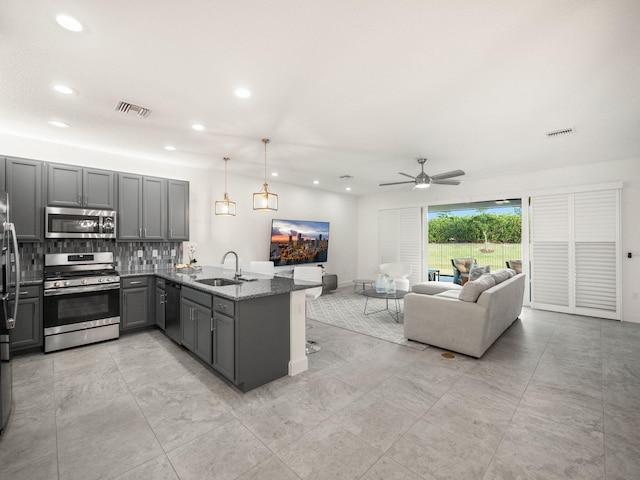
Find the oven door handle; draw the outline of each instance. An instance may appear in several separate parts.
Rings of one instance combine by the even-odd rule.
[[[70,287],[57,289],[45,290],[44,292],[44,296],[56,296],[69,294],[86,293],[96,292],[103,291],[119,289],[120,285],[118,283],[114,284],[109,284],[84,286],[74,287]]]

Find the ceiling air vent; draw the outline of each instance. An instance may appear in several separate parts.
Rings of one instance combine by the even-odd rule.
[[[126,114],[130,112],[136,113],[137,117],[145,118],[151,113],[150,109],[129,103],[127,102],[119,101],[115,108],[116,111]]]
[[[547,132],[546,135],[549,138],[566,135],[571,134],[575,133],[574,132],[573,128],[566,128],[568,129],[554,130],[556,131]]]

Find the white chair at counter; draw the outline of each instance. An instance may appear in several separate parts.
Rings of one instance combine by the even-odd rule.
[[[249,272],[266,275],[273,277],[275,275],[275,271],[274,262],[270,261],[250,261]]]
[[[322,284],[323,269],[316,266],[312,267],[304,266],[295,266],[293,276],[294,281],[301,280]],[[322,293],[322,287],[313,287],[305,290],[305,295],[306,301],[317,299]],[[306,344],[306,351],[307,355],[320,351],[321,346],[315,342],[307,339]]]

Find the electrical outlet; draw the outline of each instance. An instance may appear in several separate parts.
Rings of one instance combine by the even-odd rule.
[[[137,250],[137,254],[138,258],[142,258],[143,256],[143,250]]]
[[[153,251],[152,249],[152,256],[155,258],[159,257],[158,256],[158,250],[154,249]]]
[[[171,249],[170,254],[173,257],[177,256],[176,255],[176,251],[175,249]]]

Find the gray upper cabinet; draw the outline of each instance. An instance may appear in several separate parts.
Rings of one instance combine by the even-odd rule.
[[[118,179],[118,215],[117,220],[118,224],[117,235],[118,240],[140,240],[142,237],[142,176],[130,174],[120,173]]]
[[[143,210],[143,238],[146,240],[164,240],[166,233],[166,207],[167,199],[166,186],[167,182],[165,179],[149,177],[143,177],[143,200],[142,204]]]
[[[118,240],[165,240],[166,228],[166,206],[167,200],[166,179],[148,177],[132,174],[120,173],[118,177]]]
[[[10,210],[11,220],[14,224],[17,232],[19,241],[43,241],[43,200],[42,189],[43,163],[39,161],[8,157],[6,157],[6,190],[9,195],[11,211]]]
[[[1,190],[6,191],[6,178],[5,174],[6,168],[6,158],[4,157],[0,157],[0,188]]]
[[[183,241],[189,240],[189,182],[176,180],[168,180],[168,226],[167,239]]]
[[[84,207],[102,209],[115,209],[115,173],[111,171],[59,164],[48,164],[47,169],[48,176],[47,181],[47,204],[51,206],[72,207]]]

